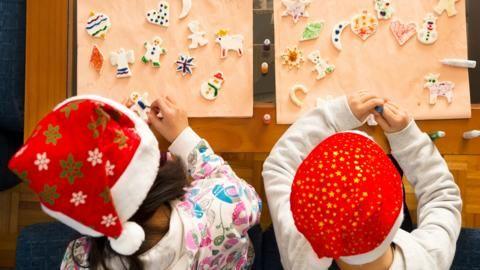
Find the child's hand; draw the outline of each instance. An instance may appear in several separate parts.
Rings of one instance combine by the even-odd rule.
[[[148,116],[149,122],[152,128],[162,135],[164,138],[170,142],[173,142],[184,129],[189,126],[187,113],[183,109],[178,107],[176,103],[168,97],[162,97],[152,102]]]
[[[389,101],[384,105],[384,109],[382,114],[377,112],[373,112],[375,119],[381,127],[386,133],[393,133],[398,132],[406,128],[410,122],[411,118],[409,114],[404,109],[400,108],[395,104]]]
[[[359,121],[362,122],[370,115],[376,106],[381,106],[385,103],[384,99],[370,93],[366,91],[361,91],[349,96],[348,97],[348,103],[350,108],[352,112]]]

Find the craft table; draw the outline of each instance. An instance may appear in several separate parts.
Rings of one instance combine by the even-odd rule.
[[[237,173],[251,183],[265,200],[264,191],[261,175],[263,161],[274,144],[289,126],[276,124],[274,102],[274,81],[273,44],[269,58],[262,54],[263,39],[268,38],[273,42],[272,0],[254,0],[254,42],[256,43],[254,53],[254,69],[255,97],[254,114],[252,118],[236,119],[190,119],[191,126],[199,135],[207,139],[216,151],[222,153],[223,157],[231,163]],[[73,22],[75,21],[74,0],[63,1],[49,0],[27,1],[26,75],[25,96],[25,136],[28,137],[39,120],[58,103],[72,94],[75,83],[73,74],[75,63],[73,42],[75,34]],[[473,105],[472,119],[439,121],[420,121],[419,125],[425,132],[441,130],[445,131],[447,136],[435,142],[447,161],[456,181],[461,189],[464,202],[463,213],[463,227],[480,227],[480,138],[465,141],[462,137],[463,132],[475,129],[480,130],[480,104]],[[27,225],[51,219],[41,212],[37,199],[25,186],[21,185],[8,192],[0,193],[0,222],[6,226],[0,228],[0,246],[7,248],[0,250],[0,267],[13,264],[16,236],[19,230]],[[480,16],[469,16],[469,36],[470,58],[480,61]],[[470,76],[473,100],[480,103],[480,68],[471,71]],[[373,135],[387,151],[387,145],[381,129],[377,127],[365,127],[364,130]],[[416,217],[415,196],[411,188],[407,185],[407,202],[414,218]],[[480,14],[480,1],[470,0],[468,4],[470,13]],[[270,73],[264,77],[260,75],[260,64],[265,61],[270,64]],[[271,223],[266,202],[262,218],[263,227]],[[273,117],[270,124],[264,124],[263,118],[266,113]],[[162,142],[162,147],[166,147],[166,143]]]

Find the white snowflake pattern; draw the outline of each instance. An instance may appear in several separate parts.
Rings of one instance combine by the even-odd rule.
[[[48,170],[48,165],[50,162],[51,161],[47,158],[47,154],[45,152],[41,154],[39,153],[36,154],[37,158],[34,162],[34,165],[38,166],[38,170],[40,171],[44,170]]]
[[[93,150],[88,152],[89,157],[88,157],[87,161],[91,163],[94,168],[97,164],[101,164],[102,163],[102,159],[103,155],[99,150],[100,149],[96,148]]]
[[[113,176],[114,174],[115,165],[109,162],[111,161],[107,160],[105,167],[106,175],[109,176]]]
[[[114,217],[113,214],[109,214],[108,216],[102,216],[102,220],[101,224],[108,228],[108,227],[116,225],[116,221],[118,217]]]
[[[80,191],[76,193],[72,193],[72,197],[70,201],[70,202],[76,206],[80,205],[81,204],[85,204],[86,202],[85,200],[87,197],[88,196],[81,191]]]

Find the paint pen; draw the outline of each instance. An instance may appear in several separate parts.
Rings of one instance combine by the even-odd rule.
[[[383,106],[377,106],[373,109],[376,109],[374,110],[380,114],[383,114],[384,110]]]
[[[444,131],[436,131],[428,134],[431,140],[434,141],[438,139],[443,138],[447,135],[446,134]]]
[[[465,68],[469,68],[473,69],[476,68],[476,61],[472,60],[458,59],[445,59],[441,60],[441,62],[442,64],[455,67]]]

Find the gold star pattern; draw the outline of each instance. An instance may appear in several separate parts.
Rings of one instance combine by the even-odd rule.
[[[62,138],[62,136],[59,131],[60,127],[58,125],[54,126],[50,124],[49,123],[47,130],[42,134],[46,137],[45,144],[50,144],[57,145],[58,140]]]

